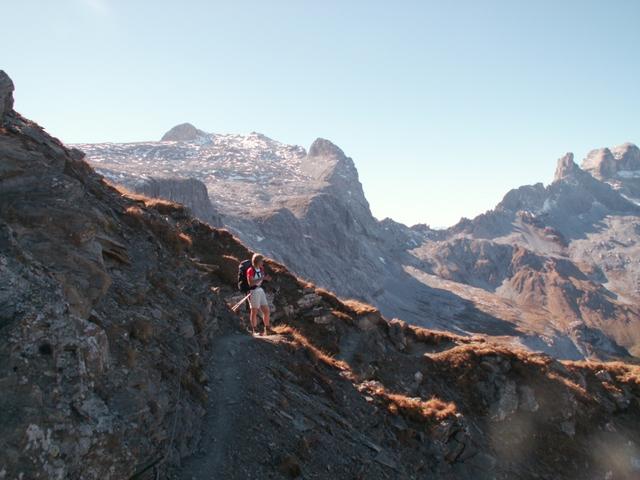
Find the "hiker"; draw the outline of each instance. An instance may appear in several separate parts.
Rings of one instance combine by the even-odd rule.
[[[270,312],[268,302],[262,284],[264,280],[270,280],[270,276],[265,274],[264,267],[264,257],[259,254],[254,254],[251,261],[252,266],[247,269],[247,282],[251,291],[251,296],[249,297],[250,311],[250,322],[252,330],[254,334],[257,326],[257,318],[259,309],[262,313],[264,329],[261,335],[265,335],[271,333],[270,322]]]

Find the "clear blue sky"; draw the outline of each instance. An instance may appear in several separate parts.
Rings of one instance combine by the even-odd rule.
[[[442,227],[492,208],[511,187],[551,180],[557,157],[574,150],[579,161],[590,148],[640,141],[640,2],[634,0],[528,1],[509,0],[427,1],[266,1],[20,0],[3,5],[1,65],[17,83],[16,108],[66,142],[130,141],[156,139],[175,124],[188,121],[204,130],[218,133],[258,131],[278,140],[308,147],[317,136],[330,139],[354,159],[374,214],[411,224],[421,222]]]

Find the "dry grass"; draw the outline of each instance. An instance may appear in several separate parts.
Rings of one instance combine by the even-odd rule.
[[[471,365],[479,363],[486,357],[501,357],[510,361],[518,361],[524,365],[533,366],[537,368],[546,369],[553,360],[543,355],[536,354],[520,349],[513,349],[489,343],[482,344],[470,344],[458,345],[445,351],[431,355],[432,359],[446,363],[455,368],[467,368]]]
[[[457,408],[454,402],[446,402],[435,397],[435,396],[426,401],[418,397],[409,397],[404,395],[388,392],[382,384],[375,382],[368,385],[364,385],[364,391],[375,397],[386,405],[388,411],[394,414],[400,414],[407,418],[419,423],[431,423],[435,421],[439,422],[449,417],[455,416],[457,412]]]
[[[579,398],[585,400],[590,398],[590,395],[587,390],[570,379],[560,375],[554,372],[550,372],[545,376],[549,379],[560,384],[577,396]]]
[[[349,324],[353,324],[353,318],[340,310],[335,309],[331,311],[331,314],[337,318]]]
[[[290,336],[294,341],[306,349],[314,359],[323,363],[328,366],[342,371],[349,372],[350,368],[346,362],[336,359],[329,354],[323,351],[311,343],[301,332],[294,328],[287,325],[274,326],[274,331],[279,334]]]
[[[424,328],[412,325],[406,325],[403,332],[410,338],[419,343],[438,346],[437,345],[450,343],[451,344],[466,344],[476,341],[469,338],[447,332],[426,329]]]
[[[191,237],[183,232],[178,233],[178,237],[182,242],[185,246],[190,247],[193,245],[193,241]]]
[[[436,421],[441,421],[456,414],[458,409],[453,402],[446,402],[434,397],[426,401],[419,398],[414,398],[389,392],[380,384],[366,388],[367,393],[374,396],[383,403],[392,414],[399,414],[419,423],[430,423]],[[315,346],[303,335],[296,329],[286,325],[275,326],[274,331],[279,334],[291,337],[294,342],[305,348],[314,359],[336,369],[346,372],[351,373],[350,367],[346,362],[338,360]]]
[[[607,372],[615,379],[622,383],[634,385],[640,388],[640,366],[625,363],[620,361],[610,362],[576,361],[566,361],[561,362],[568,367],[587,370],[594,374],[599,371],[603,370]]]
[[[144,214],[143,210],[141,208],[137,206],[131,205],[132,206],[128,206],[125,210],[125,213],[129,216],[136,218],[142,219],[142,218]]]
[[[415,421],[421,423],[427,423],[434,420],[441,421],[449,417],[455,416],[457,409],[455,403],[443,401],[435,397],[425,401],[419,398],[414,398],[396,394],[383,393],[389,401],[389,410],[393,413],[398,412]]]
[[[337,298],[335,294],[323,288],[316,288],[315,293],[330,304],[331,307],[335,309],[344,309],[344,306],[341,301]]]
[[[348,299],[343,302],[356,316],[370,314],[380,314],[380,311],[376,308],[370,305],[354,299]]]

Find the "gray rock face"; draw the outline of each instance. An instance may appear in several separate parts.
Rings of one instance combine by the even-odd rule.
[[[162,136],[161,141],[169,141],[186,142],[198,140],[200,138],[206,136],[206,133],[198,129],[189,123],[184,123],[176,126],[172,128]]]
[[[626,143],[611,150],[607,148],[593,150],[587,155],[582,164],[582,168],[590,173],[596,178],[604,180],[614,178],[618,172],[632,172],[640,170],[640,149],[635,145],[631,143]]]
[[[2,70],[0,70],[0,125],[3,123],[4,115],[12,111],[13,107],[13,96],[14,86],[12,81],[8,75]]]
[[[523,211],[534,207],[536,210],[542,208],[547,197],[546,190],[542,183],[536,183],[538,184],[523,186],[508,192],[494,210],[512,212]],[[559,167],[561,177],[563,177],[566,171],[563,165],[561,169],[559,164],[556,173],[557,177]],[[559,163],[563,160],[561,159]]]
[[[568,153],[558,160],[556,171],[554,177],[554,181],[559,181],[572,176],[578,175],[581,173],[580,169],[576,163],[575,165],[573,153]]]
[[[577,347],[586,358],[590,358],[598,356],[600,352],[608,352],[612,358],[623,358],[628,356],[628,352],[609,337],[603,333],[600,329],[590,327],[581,322],[573,322],[569,327],[570,335]]]
[[[352,159],[346,156],[342,150],[326,139],[317,138],[309,148],[309,152],[302,164],[302,170],[318,181],[327,183],[324,191],[340,199],[351,213],[354,219],[363,230],[364,234],[374,229],[375,221],[371,213],[368,202],[365,197],[356,167]]]
[[[615,159],[616,159],[617,171],[635,171],[640,170],[640,148],[631,143],[626,143],[612,149],[612,153]]]
[[[224,224],[219,212],[214,208],[208,195],[207,187],[200,181],[191,178],[187,179],[173,178],[156,178],[152,177],[140,182],[136,182],[130,185],[132,189],[137,192],[151,197],[167,199],[187,206],[195,216],[213,226],[220,227]]]
[[[615,174],[616,170],[616,161],[611,151],[607,148],[592,150],[583,161],[582,166],[583,170],[590,171],[597,178],[607,178]]]

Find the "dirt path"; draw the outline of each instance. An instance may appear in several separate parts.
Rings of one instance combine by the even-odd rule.
[[[250,363],[244,356],[253,337],[237,333],[233,333],[220,338],[214,346],[214,352],[207,372],[211,381],[209,405],[207,415],[205,419],[204,434],[199,454],[190,458],[186,461],[180,477],[187,480],[198,479],[222,479],[222,466],[228,446],[232,443],[229,438],[234,426],[234,422],[241,413],[241,407],[246,401],[247,390],[243,388],[247,379],[247,375]]]
[[[278,343],[279,336],[256,337],[238,332],[231,332],[217,339],[207,372],[210,380],[209,401],[203,427],[204,433],[198,453],[185,460],[177,478],[185,480],[220,480],[228,478],[226,470],[230,458],[238,454],[240,446],[248,440],[241,437],[241,433],[245,431],[259,415],[256,402],[258,396],[256,390],[260,388],[260,379],[264,377],[263,348],[270,343]]]

